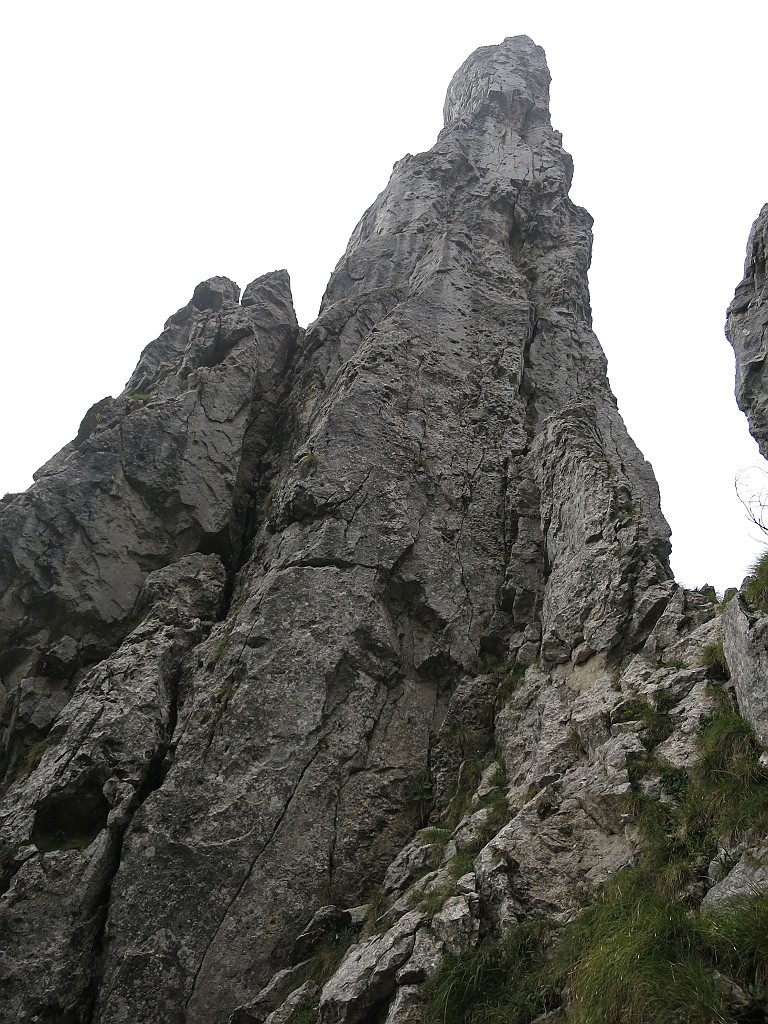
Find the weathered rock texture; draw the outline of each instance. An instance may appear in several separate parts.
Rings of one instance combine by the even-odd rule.
[[[0,820],[5,894],[0,905],[0,994],[18,1021],[172,1022],[285,1021],[315,1003],[325,1023],[417,1020],[420,987],[446,952],[461,953],[486,933],[535,914],[566,921],[613,870],[631,862],[638,844],[622,805],[632,764],[652,742],[636,705],[665,693],[671,726],[663,742],[673,764],[690,761],[694,728],[710,699],[695,654],[716,630],[711,602],[675,587],[668,565],[669,537],[652,471],[628,436],[606,378],[605,360],[591,327],[587,283],[592,219],[568,199],[572,164],[550,122],[544,52],[524,36],[474,52],[448,87],[444,129],[431,152],[405,157],[356,229],[331,279],[316,323],[298,330],[284,272],[261,278],[243,293],[223,277],[205,282],[144,353],[125,393],[90,410],[76,439],[40,471],[33,489],[4,508],[0,564],[7,792]],[[310,969],[319,945],[353,942],[338,972],[319,978]],[[387,901],[377,912],[368,895],[379,886]],[[55,961],[44,983],[34,972]]]
[[[135,604],[147,573],[193,551],[217,552],[231,567],[241,551],[255,473],[269,456],[289,362],[298,333],[287,274],[278,271],[250,284],[238,306],[238,287],[223,277],[198,285],[190,303],[171,317],[160,337],[147,347],[122,396],[97,403],[86,415],[76,438],[35,474],[36,485],[3,508],[0,541],[0,665],[5,696],[2,722],[5,769],[17,767],[29,738],[41,738],[89,665],[106,657],[135,624]]]
[[[728,311],[726,332],[736,354],[736,396],[740,409],[747,415],[751,432],[757,441],[762,455],[768,459],[768,367],[765,362],[768,355],[768,203],[762,209],[752,228],[748,243],[744,279],[738,287]]]
[[[747,416],[751,433],[758,443],[762,456],[768,457],[768,325],[768,204],[766,204],[753,224],[748,241],[744,278],[737,288],[728,312],[726,334],[733,347],[736,360],[736,395],[739,406]],[[768,614],[765,607],[753,608],[744,593],[729,603],[723,619],[723,636],[725,649],[741,711],[763,744],[768,744]],[[755,508],[764,508],[766,495],[749,496]],[[762,512],[758,512],[758,521],[762,522]]]

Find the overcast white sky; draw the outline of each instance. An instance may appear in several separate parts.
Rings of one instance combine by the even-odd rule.
[[[768,4],[761,2],[700,3],[438,2],[345,3],[143,0],[121,5],[87,0],[42,0],[4,6],[0,52],[4,147],[1,234],[3,295],[0,493],[25,489],[33,471],[72,437],[89,405],[124,386],[142,350],[203,278],[222,273],[244,285],[269,269],[288,268],[301,324],[313,321],[327,280],[361,214],[385,186],[396,159],[431,147],[441,126],[443,96],[452,74],[474,48],[525,32],[546,49],[552,77],[552,115],[576,164],[572,197],[595,217],[595,249],[590,279],[595,326],[609,360],[609,377],[631,434],[654,467],[673,534],[673,568],[685,584],[737,585],[761,544],[733,495],[733,474],[759,457],[733,398],[733,357],[722,331],[726,308],[742,275],[748,230],[768,196],[768,133],[765,129],[765,42],[768,37]]]

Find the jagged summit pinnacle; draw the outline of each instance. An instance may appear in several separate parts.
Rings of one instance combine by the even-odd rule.
[[[446,127],[458,120],[484,115],[501,116],[520,133],[535,123],[549,125],[549,91],[550,75],[544,50],[524,34],[506,38],[501,44],[479,48],[472,53],[453,76],[447,92],[444,108],[444,122]]]

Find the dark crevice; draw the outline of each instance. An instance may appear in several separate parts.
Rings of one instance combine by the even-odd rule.
[[[110,807],[102,792],[103,780],[94,774],[81,779],[75,787],[47,794],[37,805],[30,840],[42,854],[60,850],[85,849],[106,826]]]
[[[90,976],[82,997],[83,1007],[82,1024],[92,1024],[94,1017],[100,984],[108,916],[113,884],[122,861],[122,851],[125,834],[141,802],[138,798],[129,821],[121,829],[112,831],[112,847],[107,879],[95,909],[98,923],[92,943],[90,960],[91,968]]]
[[[304,331],[291,328],[291,337],[287,339],[286,359],[280,378],[272,389],[276,394],[262,395],[255,392],[252,397],[251,418],[243,437],[241,461],[232,504],[232,515],[229,530],[231,548],[233,555],[230,568],[236,572],[245,565],[251,556],[253,541],[264,521],[273,482],[286,464],[286,450],[293,431],[293,413],[291,401],[303,354],[299,344]],[[271,414],[267,418],[262,413],[267,404]]]
[[[144,777],[134,796],[128,819],[121,828],[112,830],[113,848],[107,883],[104,888],[97,910],[101,917],[98,930],[93,941],[93,950],[91,961],[93,968],[86,995],[87,1012],[83,1019],[88,1024],[93,1021],[101,977],[105,939],[105,933],[113,883],[122,861],[122,850],[125,836],[132,823],[137,812],[150,795],[161,787],[171,767],[173,753],[172,744],[178,720],[178,706],[180,682],[182,671],[178,664],[168,681],[168,719],[163,739],[159,742],[151,757]]]

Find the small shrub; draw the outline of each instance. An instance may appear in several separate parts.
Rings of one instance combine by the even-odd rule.
[[[663,791],[669,796],[675,798],[679,798],[685,794],[690,783],[689,773],[685,769],[662,763],[658,768],[658,774]]]
[[[420,827],[426,825],[432,808],[434,797],[434,786],[429,768],[424,768],[410,777],[406,784],[404,795],[404,799],[406,806],[414,816],[417,823]]]

